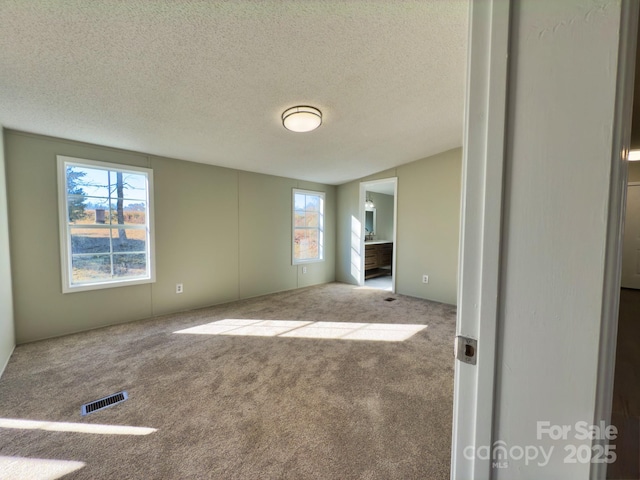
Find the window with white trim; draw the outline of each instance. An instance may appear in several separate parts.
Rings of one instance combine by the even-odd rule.
[[[152,201],[153,195],[153,177],[151,169],[107,163],[62,156],[58,156],[58,179],[62,282],[64,293],[86,290],[154,282],[155,278],[154,272],[153,217]]]
[[[294,264],[324,261],[324,215],[325,193],[321,192],[293,189],[293,239],[292,243],[293,249],[292,256]]]

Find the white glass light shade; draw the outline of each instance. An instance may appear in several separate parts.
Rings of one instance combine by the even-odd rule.
[[[640,150],[630,150],[628,154],[628,161],[640,161]]]
[[[282,119],[284,127],[289,130],[295,132],[309,132],[319,127],[322,122],[322,115],[321,111],[313,107],[305,106],[297,106],[285,110],[282,115]]]

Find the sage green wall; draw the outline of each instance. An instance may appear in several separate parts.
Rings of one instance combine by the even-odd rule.
[[[240,298],[252,297],[293,288],[289,285],[296,285],[296,269],[291,262],[291,230],[292,214],[290,208],[279,208],[280,205],[291,205],[292,189],[296,187],[296,180],[279,177],[266,177],[256,173],[241,172],[240,177],[240,254],[239,258]]]
[[[457,302],[457,269],[460,211],[462,149],[458,148],[401,166],[394,169],[339,186],[338,191],[338,250],[336,272],[336,280],[357,285],[358,271],[351,265],[358,252],[351,249],[352,238],[351,227],[352,218],[359,222],[359,182],[398,176],[398,199],[396,257],[396,293],[452,304]],[[429,284],[422,284],[422,274],[429,274]]]
[[[337,201],[338,207],[337,218],[336,269],[336,280],[346,283],[353,284],[358,284],[359,274],[361,268],[360,263],[361,237],[359,211],[359,182],[351,182],[337,187]]]
[[[299,275],[299,268],[291,265],[291,187],[307,188],[305,182],[171,159],[12,131],[5,131],[9,228],[13,277],[16,342],[21,343],[148,317],[221,303],[266,293],[333,281],[335,277],[335,243],[327,247],[324,262],[308,265],[307,274]],[[154,173],[156,264],[156,283],[150,284],[62,294],[61,285],[57,201],[56,155],[61,155],[152,168]],[[333,186],[315,185],[315,189],[325,191],[327,196],[326,236],[334,237],[336,190]],[[184,283],[184,294],[175,294],[175,283]]]
[[[5,160],[2,128],[0,125],[0,376],[8,362],[15,345],[14,323],[13,312],[11,277],[7,203],[5,169]]]
[[[151,286],[152,302],[152,315],[156,315],[236,300],[238,296],[238,172],[230,169],[151,156],[151,167],[154,172],[154,191],[157,282]],[[184,294],[175,294],[176,283],[183,283]]]
[[[396,268],[396,288],[399,293],[451,304],[457,304],[458,247],[459,241],[461,185],[462,150],[458,148],[415,162],[398,167],[398,224]],[[423,273],[429,275],[429,284],[423,284],[422,280]]]

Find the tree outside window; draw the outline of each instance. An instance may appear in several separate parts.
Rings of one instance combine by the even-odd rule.
[[[325,194],[322,192],[318,192],[294,189],[293,194],[293,264],[322,261],[324,258],[324,210]]]
[[[152,181],[152,171],[148,169],[118,165],[59,156],[60,206],[62,258],[63,264],[63,291],[67,292],[153,281],[153,246],[151,205]]]

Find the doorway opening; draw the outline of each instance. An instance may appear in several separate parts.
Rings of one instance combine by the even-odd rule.
[[[607,479],[627,478],[640,478],[640,464],[638,460],[638,452],[640,448],[640,386],[637,373],[640,369],[640,355],[636,345],[640,332],[640,255],[640,182],[629,181],[627,188],[624,228],[622,243],[621,287],[619,300],[618,325],[611,419],[611,424],[617,428],[618,436],[616,443],[616,461],[610,465],[607,471]],[[629,180],[640,179],[640,163],[629,163]]]
[[[360,183],[360,216],[362,220],[361,243],[361,250],[364,254],[361,259],[361,263],[359,285],[369,288],[384,290],[394,293],[396,289],[395,281],[396,275],[396,250],[397,204],[397,177]]]
[[[635,155],[629,154],[625,181],[626,195],[623,203],[624,221],[620,242],[621,250],[620,287],[619,291],[614,373],[610,423],[617,428],[618,434],[615,441],[616,451],[616,461],[607,466],[607,479],[628,478],[640,478],[640,463],[637,458],[640,447],[640,386],[637,373],[640,369],[640,355],[636,344],[640,331],[640,245],[640,162],[635,161]],[[636,34],[633,98],[631,117],[630,150],[640,150],[640,47],[640,29]]]
[[[640,331],[640,249],[640,161],[629,161],[626,191],[622,240],[620,289],[615,357],[615,368],[611,409],[611,424],[616,426],[618,432],[616,460],[607,470],[607,478],[640,478],[640,464],[637,459],[640,446],[640,386],[637,373],[640,369],[640,355],[636,344]],[[631,131],[631,150],[640,149],[640,49],[636,49],[635,81]]]

